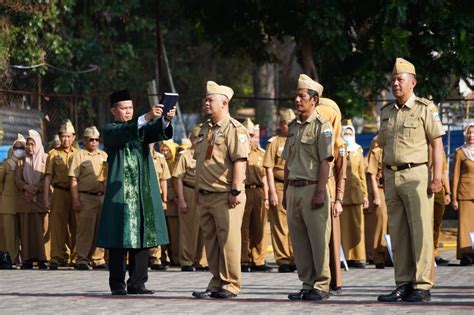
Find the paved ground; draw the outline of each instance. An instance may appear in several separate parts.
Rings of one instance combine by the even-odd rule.
[[[164,272],[150,272],[147,287],[158,290],[156,294],[151,296],[138,296],[112,297],[108,291],[108,271],[87,271],[65,270],[53,271],[27,270],[0,270],[0,314],[13,313],[75,313],[206,313],[210,314],[215,313],[327,313],[331,312],[360,313],[460,313],[472,314],[474,310],[474,267],[451,266],[438,268],[438,283],[432,291],[433,298],[430,303],[420,304],[409,304],[405,303],[385,304],[376,302],[377,294],[393,290],[393,267],[378,271],[372,265],[364,269],[353,269],[344,273],[344,284],[343,295],[333,296],[328,300],[321,303],[307,302],[290,302],[287,298],[288,293],[299,290],[300,286],[296,273],[289,274],[267,273],[244,273],[242,293],[234,300],[197,300],[191,297],[191,291],[204,289],[210,277],[207,272],[182,273],[176,267]],[[454,250],[449,248],[442,251],[442,257],[454,260]]]

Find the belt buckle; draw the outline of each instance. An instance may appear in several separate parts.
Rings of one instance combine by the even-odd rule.
[[[393,171],[398,171],[398,167],[396,165],[392,165],[391,167],[390,165],[390,169]]]

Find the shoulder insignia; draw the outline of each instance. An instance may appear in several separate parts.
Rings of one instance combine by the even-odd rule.
[[[422,104],[426,106],[433,104],[433,102],[432,101],[425,98],[417,97],[416,96],[415,101]]]

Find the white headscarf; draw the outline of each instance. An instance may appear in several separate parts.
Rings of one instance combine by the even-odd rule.
[[[461,148],[466,156],[469,160],[474,161],[474,144],[469,144],[467,133],[468,133],[469,128],[474,127],[474,122],[468,124],[464,131],[465,142],[463,146]]]
[[[40,180],[44,170],[47,155],[44,150],[40,134],[34,130],[29,130],[29,133],[26,139],[32,139],[35,143],[35,151],[32,156],[26,155],[25,162],[23,170],[23,174],[25,182],[29,185],[37,185]]]
[[[341,131],[341,136],[345,142],[347,151],[352,153],[355,156],[357,156],[359,151],[361,148],[361,146],[355,142],[355,129],[353,126],[349,125],[343,125]],[[347,129],[351,129],[353,133],[353,135],[348,137],[349,136],[344,136],[344,131]]]

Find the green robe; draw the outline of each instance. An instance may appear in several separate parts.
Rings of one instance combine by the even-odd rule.
[[[99,225],[97,240],[97,246],[104,248],[148,248],[169,243],[168,233],[155,171],[148,144],[173,137],[171,123],[164,131],[161,119],[148,123],[138,130],[138,118],[124,123],[116,122],[105,125],[102,133],[105,147],[108,154],[108,174],[106,190]]]

